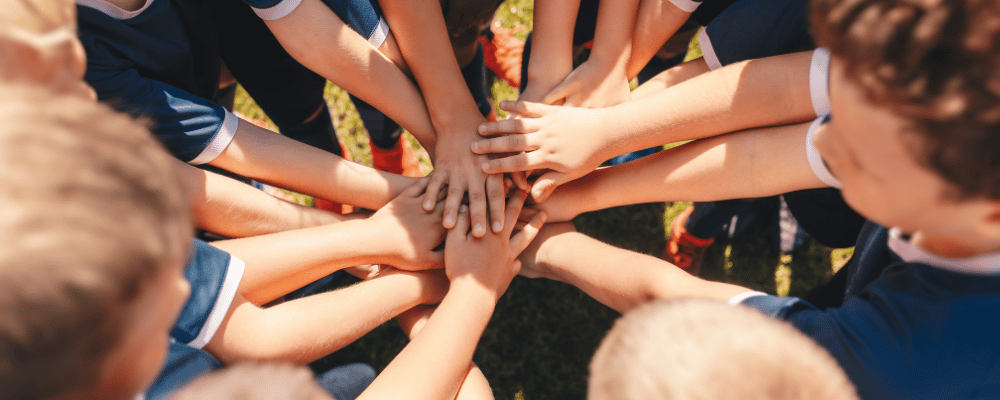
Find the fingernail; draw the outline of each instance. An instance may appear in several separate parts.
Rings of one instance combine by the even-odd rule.
[[[472,145],[472,147],[474,151],[478,151],[479,149],[479,147],[478,142],[473,142]],[[483,129],[481,125],[479,130],[481,134],[483,131]]]
[[[423,208],[426,210],[432,210],[434,205],[434,202],[429,200],[424,203]]]
[[[493,222],[492,227],[494,232],[500,232],[502,229],[502,225],[498,222],[494,221],[496,222]]]
[[[449,215],[445,217],[444,221],[443,221],[445,225],[453,225],[454,223],[454,217],[450,215]]]
[[[485,228],[481,225],[483,224],[477,224],[474,229],[473,231],[474,235],[479,236],[485,234]]]
[[[468,211],[468,206],[464,205],[461,205],[459,211],[460,213],[464,213]]]
[[[490,168],[488,161],[487,163],[482,164],[482,167],[484,171],[488,171]]]

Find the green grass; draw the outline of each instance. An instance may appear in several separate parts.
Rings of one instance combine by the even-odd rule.
[[[501,300],[481,340],[474,359],[490,381],[497,399],[552,399],[585,398],[587,370],[590,357],[618,314],[571,286],[546,280],[531,280],[518,277]],[[745,239],[731,243],[718,243],[709,248],[701,273],[708,279],[736,283],[766,292],[784,295],[802,295],[815,285],[824,281],[850,257],[852,250],[830,250],[811,240],[795,254],[782,254],[771,251],[761,235],[750,234]],[[582,232],[617,246],[657,256],[662,252],[670,230],[670,221],[690,204],[676,202],[665,204],[645,204],[609,209],[582,215],[574,221]],[[317,362],[314,366],[320,368],[351,362],[367,362],[381,371],[406,344],[407,340],[394,323],[390,322],[376,329],[348,347]],[[341,138],[348,146],[354,161],[371,166],[367,135],[345,91],[331,84],[327,87],[326,94]],[[528,28],[518,34],[522,40],[531,28],[532,0],[510,0],[501,7],[496,16],[507,29],[521,23]],[[242,90],[237,96],[237,109],[250,117],[267,119]],[[491,92],[494,100],[516,99],[518,91],[495,79]],[[429,161],[417,142],[407,135],[429,170]],[[696,58],[701,51],[693,41],[688,58]],[[299,203],[311,204],[311,199],[297,194]]]

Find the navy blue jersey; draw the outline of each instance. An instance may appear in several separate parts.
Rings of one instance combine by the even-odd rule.
[[[152,123],[151,130],[170,152],[183,161],[194,164],[209,163],[229,145],[238,128],[239,118],[208,99],[213,98],[219,84],[220,58],[213,18],[226,10],[213,2],[194,0],[149,0],[137,11],[126,11],[104,0],[77,0],[79,35],[87,54],[88,63],[85,79],[96,91],[100,100],[134,116],[148,118]],[[334,12],[377,47],[389,34],[387,25],[379,16],[378,8],[367,0],[324,0]],[[301,0],[242,0],[264,18],[271,19],[283,17],[298,6]]]
[[[852,260],[844,267],[847,271],[843,303],[839,306],[822,310],[799,298],[772,296],[761,293],[743,293],[732,301],[758,310],[763,313],[789,322],[823,346],[841,365],[864,399],[887,399],[1000,398],[1000,346],[995,345],[1000,333],[1000,320],[994,315],[1000,307],[1000,253],[960,260],[941,258],[928,253],[909,243],[896,228],[892,230],[867,222],[859,235]],[[810,164],[820,179],[834,186],[840,185],[826,168],[811,142],[815,129],[827,119],[821,116],[813,125],[808,135]]]
[[[196,348],[202,348],[209,342],[219,327],[237,293],[237,289],[242,278],[245,266],[243,261],[196,238],[194,242],[194,253],[185,271],[185,275],[191,286],[191,294],[171,332],[171,338],[180,343]]]
[[[699,42],[705,61],[713,71],[722,66],[746,60],[766,57],[813,49],[815,46],[809,32],[807,0],[739,0],[720,13],[699,35]]]
[[[143,398],[147,400],[155,400],[167,398],[173,392],[197,378],[214,370],[222,368],[221,362],[203,350],[178,343],[172,341],[164,365],[156,379],[146,392]]]

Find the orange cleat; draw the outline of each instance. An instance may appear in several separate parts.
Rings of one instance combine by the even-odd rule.
[[[369,140],[371,150],[373,165],[375,169],[388,172],[410,177],[422,177],[426,175],[422,170],[420,164],[412,147],[404,135],[400,135],[399,139],[393,149],[389,150],[378,148],[374,143]]]
[[[483,47],[484,63],[495,75],[514,88],[519,88],[521,81],[521,65],[524,48],[524,42],[514,37],[514,33],[524,30],[523,24],[511,29],[502,28],[498,22],[493,22],[490,27],[490,32],[479,37]]]
[[[671,226],[671,234],[666,246],[662,259],[666,260],[696,276],[698,275],[703,257],[708,247],[714,242],[714,238],[705,239],[696,237],[687,232],[684,227],[689,217],[695,209],[693,205],[687,208],[672,221]]]

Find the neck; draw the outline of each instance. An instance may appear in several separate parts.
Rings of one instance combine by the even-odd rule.
[[[954,258],[967,258],[979,256],[992,253],[1000,252],[1000,244],[982,238],[970,237],[956,238],[952,237],[936,236],[922,232],[917,232],[912,237],[911,242],[918,247],[928,252],[941,257]]]

